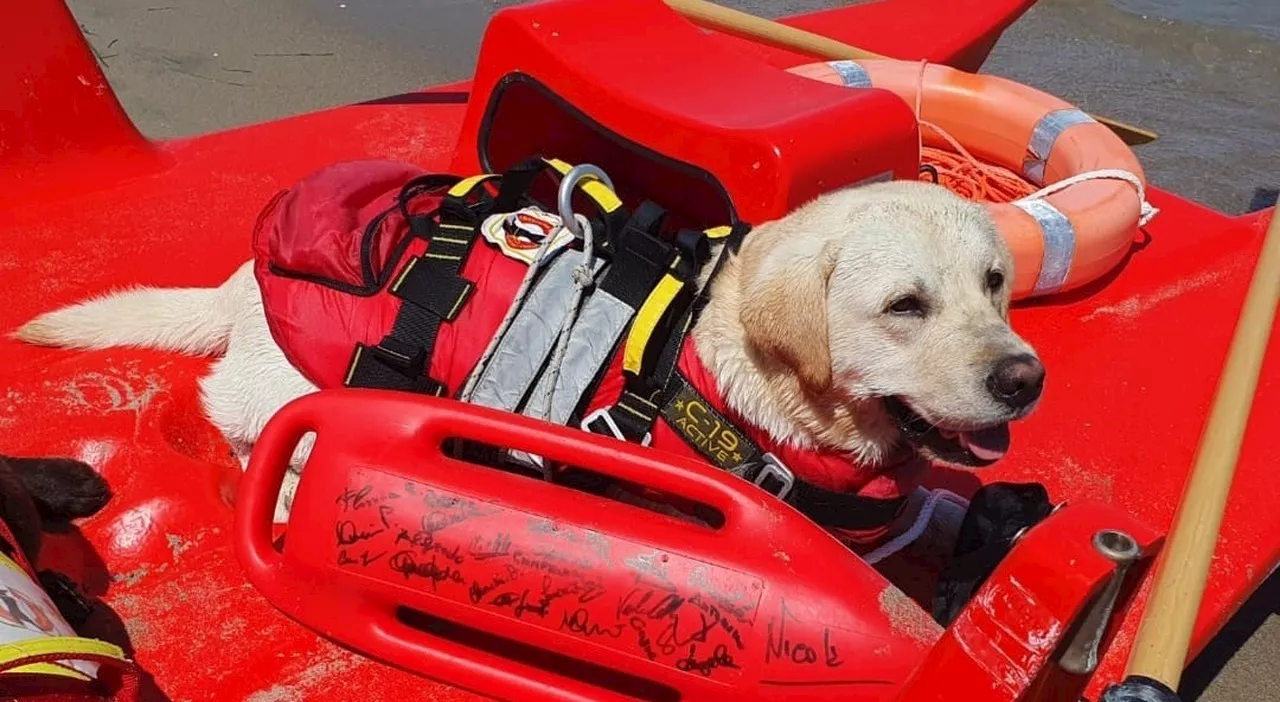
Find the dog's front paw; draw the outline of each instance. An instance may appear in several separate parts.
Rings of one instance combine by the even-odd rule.
[[[50,521],[64,522],[93,515],[102,509],[113,496],[107,481],[90,466],[78,460],[59,458],[11,458],[10,462],[37,505],[43,518]]]

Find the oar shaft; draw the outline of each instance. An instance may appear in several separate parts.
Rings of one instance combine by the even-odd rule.
[[[1274,212],[1235,331],[1204,433],[1161,559],[1130,659],[1128,674],[1153,678],[1176,690],[1185,665],[1194,626],[1199,611],[1230,488],[1280,297],[1280,218]]]
[[[697,25],[756,42],[792,51],[800,52],[830,60],[882,59],[887,57],[821,35],[796,28],[703,0],[664,0],[668,6]],[[1156,133],[1117,120],[1094,115],[1094,119],[1108,126],[1130,145],[1144,144],[1157,139]]]
[[[790,50],[798,51],[831,60],[849,60],[885,58],[885,56],[868,51],[816,34],[703,0],[666,0],[667,5],[697,25],[729,34]]]

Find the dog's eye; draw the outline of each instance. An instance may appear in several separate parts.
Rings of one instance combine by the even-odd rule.
[[[1004,285],[1005,277],[1003,273],[997,270],[989,271],[986,277],[986,286],[988,291],[994,293],[1000,291]]]
[[[887,307],[887,311],[891,314],[903,316],[923,316],[925,312],[925,308],[923,303],[919,297],[912,295],[908,295],[895,300]]]

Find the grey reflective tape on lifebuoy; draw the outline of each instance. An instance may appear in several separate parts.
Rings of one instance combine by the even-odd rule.
[[[1060,289],[1067,279],[1073,261],[1076,238],[1072,224],[1065,214],[1046,201],[1042,200],[1024,200],[1011,203],[1031,215],[1039,223],[1044,243],[1044,250],[1039,274],[1033,291],[1036,295],[1052,293]]]
[[[827,63],[840,77],[844,86],[859,88],[871,88],[872,84],[868,73],[861,65],[851,60],[836,60]]]
[[[1053,147],[1059,136],[1068,128],[1077,124],[1095,122],[1092,117],[1078,109],[1071,108],[1051,111],[1043,116],[1036,124],[1028,144],[1023,166],[1023,175],[1030,181],[1039,186],[1044,185],[1045,169]]]

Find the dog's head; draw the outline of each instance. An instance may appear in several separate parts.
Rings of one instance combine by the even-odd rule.
[[[869,404],[882,420],[873,424],[898,428],[895,436],[861,436],[865,442],[906,440],[926,457],[974,467],[988,464],[1003,455],[1009,445],[1008,422],[1030,413],[1040,397],[1045,371],[1034,351],[1007,323],[1014,261],[987,210],[936,185],[899,181],[832,192],[761,228],[742,260],[740,315],[749,344],[795,373],[807,393],[830,401]]]

